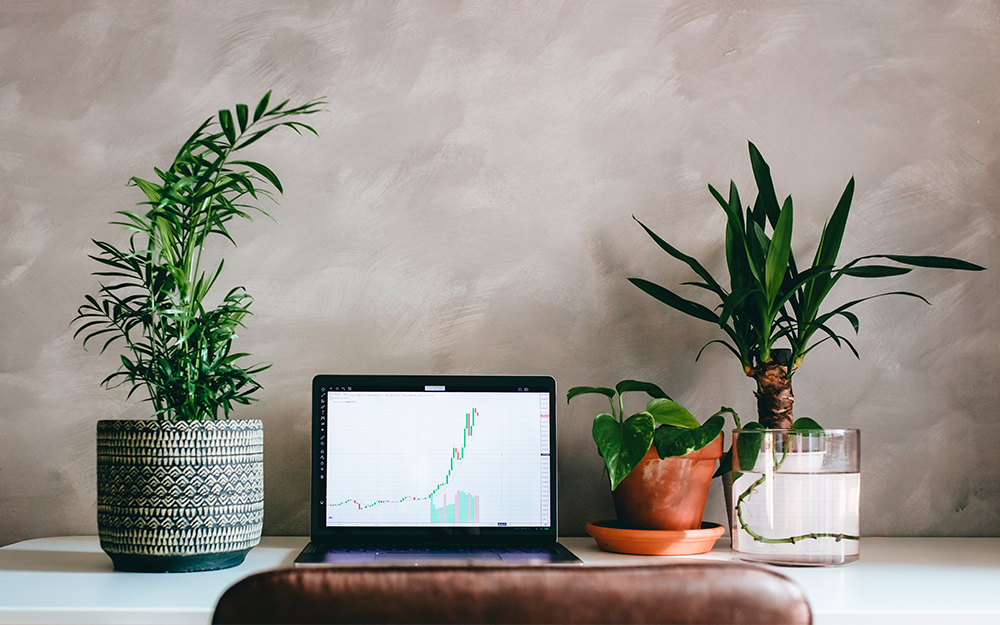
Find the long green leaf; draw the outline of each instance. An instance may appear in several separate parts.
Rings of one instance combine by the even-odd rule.
[[[848,183],[830,219],[824,227],[812,266],[829,265],[835,265],[842,242],[852,202],[855,185],[853,176]]]
[[[743,363],[745,367],[750,367],[752,364],[750,360],[749,354],[742,353],[736,348],[725,341],[720,339],[716,339],[708,342],[701,349],[696,356],[695,360],[698,361],[702,353],[709,345],[716,344],[720,344],[727,348],[732,353]]]
[[[874,258],[883,257],[901,263],[918,267],[956,270],[975,271],[982,271],[986,268],[970,262],[955,258],[931,256],[912,256],[891,254],[886,255],[867,256],[863,258]]]
[[[905,274],[911,272],[913,268],[882,265],[867,265],[863,266],[855,266],[841,270],[841,273],[848,276],[866,278],[878,278],[891,277]]]
[[[779,311],[782,305],[791,300],[793,295],[813,282],[829,276],[834,270],[833,266],[828,265],[824,266],[811,267],[802,273],[797,273],[790,277],[786,276],[786,280],[782,287],[783,297],[775,302],[774,310]]]
[[[236,107],[237,119],[241,133],[245,132],[247,127],[248,121],[248,106],[245,104],[237,104]]]
[[[261,99],[256,107],[253,119],[254,122],[258,122],[265,113],[267,109],[268,102],[271,95],[270,89]]]
[[[147,197],[150,202],[157,203],[161,201],[162,197],[162,187],[156,184],[137,177],[132,177],[130,180],[130,184],[139,187]],[[127,215],[129,213],[122,213]]]
[[[261,175],[277,189],[279,193],[283,193],[283,189],[278,178],[271,169],[258,162],[241,160],[239,161],[232,161],[231,165],[242,165],[252,169]],[[252,190],[252,185],[250,189]]]
[[[727,324],[732,315],[744,304],[747,299],[755,295],[762,293],[759,287],[755,287],[735,290],[725,298],[722,310],[719,316],[719,324],[723,325]]]
[[[754,143],[748,142],[751,165],[758,190],[758,195],[756,204],[764,212],[773,228],[778,221],[780,210],[769,166],[765,161]]]
[[[662,249],[670,255],[686,264],[705,281],[706,288],[718,294],[722,297],[724,292],[713,276],[694,258],[682,253],[665,241],[634,216],[633,218],[657,244]]]
[[[635,278],[629,278],[628,280],[645,292],[662,302],[690,316],[717,324],[720,317],[705,306],[684,299],[665,288],[643,279]]]
[[[777,311],[772,306],[778,299],[788,266],[788,261],[790,253],[793,224],[793,206],[790,196],[782,208],[776,224],[766,259],[766,285],[769,310],[773,313]]]
[[[234,145],[236,141],[236,133],[233,123],[232,114],[228,109],[223,109],[218,111],[218,120],[227,139],[230,146]]]

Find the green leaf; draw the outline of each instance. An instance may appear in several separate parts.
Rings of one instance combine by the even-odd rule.
[[[766,291],[766,256],[770,247],[770,241],[763,229],[755,220],[748,225],[748,232],[745,238],[747,248],[748,266],[754,278],[761,288]]]
[[[667,398],[657,398],[650,401],[646,406],[646,410],[653,418],[655,422],[680,428],[693,429],[700,427],[699,423],[688,410],[676,402]]]
[[[241,133],[245,132],[247,127],[248,121],[248,106],[245,104],[237,104],[236,107],[237,118],[240,130]]]
[[[277,189],[279,193],[283,193],[283,189],[279,180],[272,170],[260,163],[252,161],[244,161],[233,161],[231,165],[242,165],[252,169],[261,175],[271,183]]]
[[[161,186],[137,177],[132,177],[129,184],[139,187],[147,197],[150,202],[155,203],[159,203],[162,198],[161,192],[162,188]],[[127,212],[122,212],[122,214],[131,215]]]
[[[851,323],[856,335],[859,331],[859,320],[857,316],[850,312],[846,311],[841,311],[839,314],[847,319]]]
[[[742,431],[736,436],[735,455],[740,471],[745,472],[753,469],[765,436],[764,432],[754,432],[757,430],[764,430],[764,426],[757,422],[750,422],[744,426]]]
[[[695,361],[699,361],[702,354],[707,347],[713,344],[718,344],[722,345],[739,359],[741,362],[745,362],[744,356],[733,346],[727,342],[721,339],[715,339],[707,343],[701,348],[696,356]],[[751,366],[748,363],[747,366]]]
[[[588,394],[599,394],[604,395],[609,398],[613,398],[616,394],[614,389],[602,387],[576,386],[570,389],[567,393],[567,404],[573,398],[579,395]]]
[[[630,380],[623,380],[616,385],[616,390],[620,396],[628,392],[644,392],[655,398],[668,398],[667,394],[659,387],[652,383]]]
[[[903,275],[912,271],[912,268],[881,265],[866,265],[864,266],[856,266],[842,269],[841,273],[848,276],[866,278],[879,278]]]
[[[773,306],[781,291],[781,287],[788,269],[793,223],[793,211],[791,198],[789,196],[781,210],[766,257],[766,279],[767,299],[769,306]]]
[[[273,125],[259,131],[256,131],[250,134],[249,138],[242,142],[233,149],[235,150],[240,150],[254,143],[262,138],[275,129],[279,127],[278,125]]]
[[[719,317],[708,308],[700,304],[689,301],[658,285],[643,279],[635,278],[628,278],[629,281],[651,296],[683,313],[701,320],[718,323]]]
[[[647,233],[657,244],[663,250],[676,259],[681,261],[688,265],[695,273],[705,281],[705,287],[723,297],[724,291],[711,274],[695,259],[681,252],[662,239],[640,221],[634,215],[633,218]]]
[[[883,257],[901,263],[924,268],[932,268],[973,271],[983,271],[985,267],[959,259],[946,257],[926,256],[886,255],[870,256],[864,258],[870,258]]]
[[[757,294],[761,294],[759,287],[755,287],[742,288],[734,291],[725,298],[721,314],[719,316],[719,324],[723,325],[727,324],[732,315],[742,306],[747,299]]]
[[[258,104],[255,110],[253,121],[256,122],[265,114],[267,107],[268,102],[271,95],[270,89],[263,97]]]
[[[234,145],[236,140],[236,135],[231,112],[227,109],[223,109],[218,111],[218,120],[227,139],[230,146]]]
[[[814,261],[813,266],[828,265],[834,265],[838,256],[846,226],[853,197],[855,182],[853,176],[848,183],[830,219],[824,227]]]
[[[713,475],[713,479],[721,476],[732,471],[733,470],[732,461],[732,449],[726,451],[720,460],[719,466]]]
[[[693,429],[674,427],[666,424],[655,429],[654,440],[659,458],[683,456],[703,448],[718,438],[724,425],[723,417],[716,415],[706,420],[705,424]]]
[[[593,437],[604,460],[610,477],[612,490],[616,489],[619,484],[639,463],[648,451],[652,443],[654,426],[653,418],[645,413],[636,413],[620,424],[611,414],[603,413],[595,418],[592,431]]]
[[[727,226],[733,227],[741,233],[744,228],[744,224],[742,216],[742,208],[738,203],[734,204],[733,199],[739,196],[734,182],[730,182],[730,197],[728,200],[722,196],[722,194],[711,185],[708,186],[710,192],[723,209],[727,216]]]
[[[805,417],[800,417],[793,422],[792,429],[795,430],[806,430],[810,431],[817,430],[821,431],[825,429],[811,418]]]
[[[768,219],[773,228],[779,218],[779,207],[776,194],[771,175],[769,166],[764,160],[760,152],[752,142],[748,142],[751,164],[758,191],[758,196],[755,205],[755,210],[759,208]]]

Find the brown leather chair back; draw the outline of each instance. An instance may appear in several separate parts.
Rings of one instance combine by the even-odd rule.
[[[621,567],[392,567],[312,568],[280,569],[254,574],[225,591],[218,603],[213,622],[218,624],[241,623],[751,623],[811,623],[810,606],[800,587],[788,578],[764,568],[741,563],[702,561],[680,561],[665,565]]]

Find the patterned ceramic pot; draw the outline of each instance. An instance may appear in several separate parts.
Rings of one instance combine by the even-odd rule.
[[[263,426],[260,420],[189,421],[185,422],[106,420],[97,422],[97,502],[98,528],[101,546],[119,570],[149,572],[213,571],[238,565],[260,540],[263,517]]]

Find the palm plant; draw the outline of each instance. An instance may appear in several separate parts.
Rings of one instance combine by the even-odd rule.
[[[119,369],[101,381],[106,388],[131,383],[129,396],[144,387],[158,420],[193,420],[218,419],[220,408],[227,419],[234,404],[248,404],[260,386],[253,377],[270,365],[241,366],[240,361],[249,354],[232,352],[232,344],[253,300],[243,287],[231,288],[215,308],[206,308],[206,298],[222,272],[224,260],[206,272],[202,267],[205,243],[215,234],[235,244],[226,225],[235,218],[249,219],[252,210],[270,216],[258,203],[263,198],[274,199],[270,188],[282,193],[281,182],[271,169],[256,161],[230,159],[278,127],[317,132],[296,118],[320,111],[321,99],[290,107],[287,100],[272,107],[268,91],[252,112],[246,104],[236,104],[234,111],[223,109],[200,125],[180,149],[172,165],[165,171],[155,168],[157,182],[132,177],[128,185],[138,187],[146,195],[145,212],[119,211],[123,219],[111,222],[132,232],[126,248],[94,240],[100,252],[90,257],[103,267],[93,274],[108,280],[80,306],[74,322],[81,322],[73,337],[83,335],[84,348],[92,339],[103,339],[102,353],[119,340],[125,346]]]
[[[811,265],[800,272],[792,250],[793,206],[791,195],[779,206],[769,167],[755,146],[749,143],[750,159],[758,191],[754,205],[744,210],[735,183],[730,184],[728,199],[710,185],[710,191],[727,215],[725,246],[730,288],[725,288],[700,262],[675,248],[639,222],[661,249],[689,266],[701,280],[682,283],[709,291],[720,300],[714,309],[683,297],[666,288],[643,279],[629,278],[632,283],[658,300],[687,315],[718,325],[728,338],[709,341],[725,346],[739,359],[746,375],[755,379],[759,423],[768,428],[793,428],[791,379],[809,352],[828,340],[859,355],[853,344],[830,325],[837,318],[845,319],[857,334],[860,320],[850,309],[869,299],[900,294],[930,303],[916,292],[894,291],[863,297],[824,311],[823,302],[843,277],[884,278],[906,274],[916,267],[978,271],[984,268],[963,260],[945,257],[880,254],[861,256],[837,268],[837,261],[854,192],[854,178],[850,180],[823,231]]]

